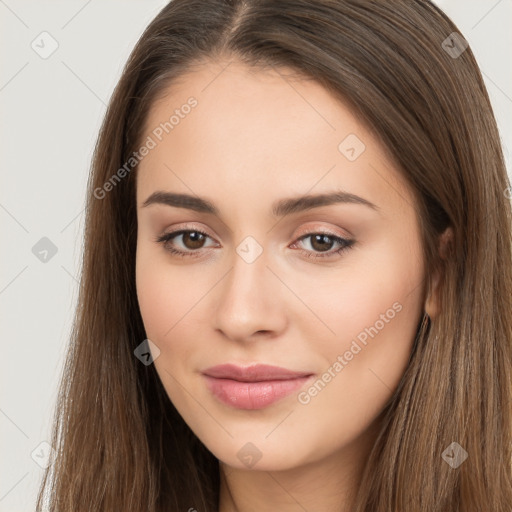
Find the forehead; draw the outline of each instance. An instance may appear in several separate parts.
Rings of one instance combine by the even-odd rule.
[[[273,132],[280,130],[282,137],[305,136],[313,142],[330,134],[326,142],[335,141],[340,135],[339,130],[350,127],[361,133],[365,130],[344,104],[337,100],[315,80],[307,78],[288,68],[278,68],[269,66],[264,69],[250,67],[238,61],[207,61],[193,66],[191,70],[175,78],[152,105],[145,124],[145,131],[149,131],[170,117],[172,113],[185,105],[191,97],[198,102],[191,113],[195,132],[201,126],[201,133],[208,132],[209,138],[226,134],[233,137],[249,139],[257,134],[267,143],[273,140]],[[179,136],[179,131],[173,128],[173,135]],[[241,133],[234,132],[243,126]]]
[[[155,189],[175,185],[184,189],[179,177],[187,179],[185,185],[201,189],[202,196],[213,190],[259,193],[271,200],[272,190],[285,191],[290,195],[342,187],[353,193],[363,195],[376,204],[402,198],[412,204],[413,200],[402,178],[383,148],[354,112],[314,80],[305,78],[286,68],[253,69],[237,61],[209,61],[197,66],[171,83],[150,109],[145,123],[143,140],[150,136],[156,145],[141,162],[138,171],[138,195],[147,194]]]

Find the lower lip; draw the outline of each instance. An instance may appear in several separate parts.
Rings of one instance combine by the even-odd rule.
[[[303,377],[285,380],[277,380],[254,382],[241,382],[229,379],[214,378],[209,376],[204,375],[209,389],[220,401],[235,408],[251,410],[260,409],[270,405],[284,397],[289,395],[305,384],[312,376]]]

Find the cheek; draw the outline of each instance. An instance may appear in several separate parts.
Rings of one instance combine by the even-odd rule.
[[[391,236],[383,237],[366,246],[356,249],[340,262],[338,267],[312,269],[311,272],[288,276],[288,280],[294,283],[294,291],[323,322],[324,327],[309,314],[305,318],[315,327],[325,340],[331,339],[335,343],[344,343],[377,323],[378,331],[399,331],[403,329],[410,330],[411,321],[414,325],[421,309],[420,301],[423,288],[423,271],[419,244],[406,247],[398,234],[394,242]]]
[[[167,355],[167,363],[177,360],[184,361],[184,357],[198,350],[201,341],[190,334],[196,332],[199,320],[204,321],[207,316],[198,314],[206,291],[213,287],[217,275],[212,276],[203,269],[195,271],[187,267],[171,263],[169,257],[165,252],[143,244],[137,247],[136,274],[136,285],[138,302],[147,337],[157,345],[163,355]],[[172,354],[179,354],[179,359],[169,358],[172,349]],[[157,369],[162,363],[164,358],[159,358],[156,362]]]
[[[182,315],[183,304],[187,301],[188,288],[177,283],[175,274],[158,251],[144,243],[140,243],[137,248],[136,265],[136,285],[139,307],[148,338],[163,341],[168,332]]]
[[[335,286],[326,279],[324,285],[329,293],[317,296],[318,311],[324,311],[323,321],[331,327],[335,335],[326,334],[321,349],[327,364],[324,376],[330,391],[323,392],[318,404],[327,407],[329,403],[338,402],[344,411],[348,410],[361,420],[376,417],[396,388],[406,369],[417,328],[423,310],[422,295],[423,270],[419,256],[419,245],[406,251],[400,243],[392,244],[387,241],[368,257],[362,255],[350,269],[345,270]]]
[[[138,301],[141,314],[147,335],[149,339],[159,339],[172,325],[172,318],[174,309],[172,301],[171,289],[166,284],[166,278],[158,271],[158,267],[137,262],[136,282]]]

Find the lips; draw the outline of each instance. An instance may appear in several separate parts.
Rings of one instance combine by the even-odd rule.
[[[306,383],[314,375],[307,372],[298,372],[274,366],[260,364],[247,367],[242,367],[230,364],[225,364],[212,367],[202,372],[209,390],[221,402],[234,408],[251,410],[264,408],[296,391]]]
[[[275,366],[261,364],[245,367],[238,366],[231,364],[223,364],[206,369],[203,373],[211,377],[234,380],[241,382],[258,382],[276,380],[287,380],[297,378],[310,376],[312,372],[298,372]]]

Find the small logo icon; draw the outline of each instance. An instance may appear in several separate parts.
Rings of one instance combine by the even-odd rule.
[[[248,264],[252,263],[263,253],[263,249],[259,243],[251,236],[247,236],[237,247],[236,250],[237,254]]]
[[[240,461],[248,467],[251,468],[262,458],[262,453],[252,442],[248,442],[238,451],[237,456]]]
[[[55,451],[51,445],[47,442],[43,440],[31,453],[31,457],[42,469],[46,469],[53,461],[55,455]]]
[[[354,134],[350,134],[338,145],[338,149],[349,161],[353,162],[365,151],[366,147],[364,143]]]
[[[47,59],[56,51],[59,46],[58,42],[52,35],[45,31],[43,31],[31,42],[31,46],[34,51],[43,59]]]
[[[32,248],[32,252],[41,262],[46,263],[56,254],[58,250],[51,240],[46,237],[42,237]]]
[[[150,340],[146,338],[142,343],[138,345],[134,351],[135,356],[145,365],[148,366],[154,362],[160,355],[160,350],[157,345]]]
[[[456,442],[452,442],[444,451],[442,454],[442,459],[454,469],[458,468],[468,457],[468,453]]]
[[[444,51],[454,59],[458,58],[467,48],[469,45],[462,35],[456,32],[452,32],[442,43],[441,45]]]

